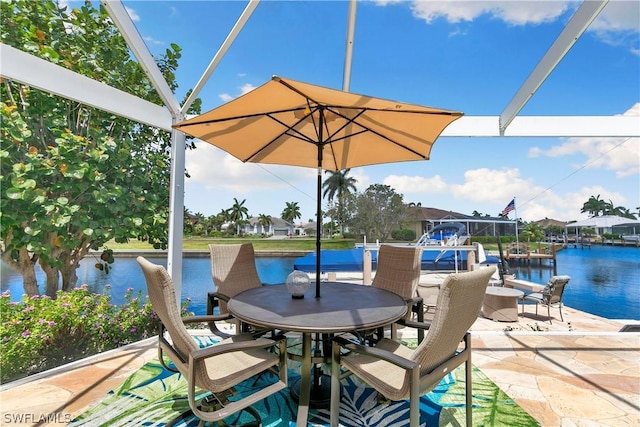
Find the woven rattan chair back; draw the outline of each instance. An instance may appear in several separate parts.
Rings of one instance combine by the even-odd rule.
[[[376,272],[372,282],[372,286],[384,289],[395,293],[407,300],[415,296],[420,277],[422,248],[414,246],[400,246],[382,245],[378,251]]]
[[[210,244],[209,247],[211,262],[211,271],[214,284],[217,292],[231,298],[242,291],[258,287],[262,285],[255,263],[255,254],[253,246],[250,242],[243,244],[234,244],[226,245]],[[220,299],[220,313],[225,314],[227,311],[226,301]]]

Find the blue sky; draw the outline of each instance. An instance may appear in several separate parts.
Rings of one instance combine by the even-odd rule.
[[[568,21],[581,2],[561,1],[476,1],[414,2],[408,1],[362,2],[358,3],[350,92],[459,111],[471,116],[499,115]],[[636,212],[640,204],[640,138],[464,138],[442,137],[434,144],[429,161],[397,163],[352,169],[359,192],[374,183],[388,184],[404,196],[404,201],[469,214],[475,211],[496,216],[515,195],[518,216],[529,222],[547,217],[570,221],[587,218],[579,209],[592,194]],[[347,1],[262,1],[201,92],[203,112],[220,105],[278,75],[338,89],[342,89],[348,5]],[[582,38],[576,43],[520,114],[525,115],[640,115],[640,2],[612,0]],[[287,202],[299,202],[303,222],[315,218],[315,169],[243,163],[207,143],[198,143],[198,148],[187,153],[186,166],[191,176],[185,184],[185,204],[189,211],[212,215],[232,206],[234,197],[246,204],[251,215],[267,214],[279,217]],[[179,99],[194,86],[247,4],[243,1],[127,1],[122,1],[152,53],[161,53],[173,42],[183,49],[177,76]]]

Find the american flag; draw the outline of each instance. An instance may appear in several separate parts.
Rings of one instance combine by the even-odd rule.
[[[507,217],[509,213],[515,209],[515,198],[509,202],[509,203],[503,210],[501,214],[503,217]]]

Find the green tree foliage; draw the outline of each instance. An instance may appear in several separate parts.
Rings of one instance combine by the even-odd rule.
[[[342,236],[344,227],[349,218],[349,212],[346,208],[346,203],[345,199],[351,194],[356,192],[355,184],[357,181],[355,178],[348,176],[350,169],[346,169],[342,171],[326,171],[324,172],[331,175],[324,181],[322,185],[324,189],[323,193],[323,197],[328,199],[329,203],[337,199],[337,202],[335,208],[335,215],[334,219],[339,225],[340,229],[340,233]]]
[[[549,227],[548,226],[547,233],[553,235],[562,235],[564,232],[565,231],[563,227],[554,225],[553,225]]]
[[[261,233],[266,233],[269,229],[270,225],[273,224],[273,220],[272,220],[271,216],[270,216],[266,214],[260,214],[258,217],[258,223],[262,228]]]
[[[301,218],[300,207],[298,206],[298,202],[286,202],[286,206],[281,214],[281,218],[289,223],[293,223],[297,219]]]
[[[245,220],[249,217],[248,208],[244,205],[247,199],[243,199],[241,202],[234,198],[234,202],[232,206],[228,210],[228,218],[235,226],[237,234],[240,234],[240,226],[245,223]]]
[[[124,304],[113,305],[108,286],[103,294],[90,293],[86,285],[68,292],[60,292],[57,300],[44,296],[24,296],[22,301],[15,303],[11,302],[9,293],[5,293],[0,296],[0,311],[4,319],[0,324],[0,364],[2,368],[0,378],[0,382],[4,383],[55,367],[124,345],[157,335],[160,322],[148,299],[143,297],[141,291],[134,293],[131,288],[126,291]],[[187,310],[190,301],[188,298],[182,305],[181,312],[183,316],[194,315]]]
[[[387,185],[377,184],[373,184],[367,188],[364,192],[356,197],[355,204],[356,212],[350,224],[355,230],[364,234],[371,240],[377,239],[383,242],[390,237],[392,230],[401,228],[402,224],[412,217],[410,210],[403,202],[403,196]]]
[[[591,196],[588,201],[584,203],[580,213],[587,213],[593,216],[599,216],[601,212],[604,212],[606,206],[606,202],[600,198],[600,194],[596,196]]]
[[[0,187],[2,260],[22,275],[25,292],[31,296],[40,293],[34,270],[38,262],[46,274],[46,294],[55,297],[61,277],[63,290],[71,290],[77,283],[76,270],[81,259],[92,249],[97,249],[111,239],[122,243],[133,237],[148,242],[159,248],[166,248],[169,190],[170,134],[96,109],[31,88],[14,81],[3,80],[0,87],[3,102],[0,106],[1,121],[0,136],[2,141]],[[103,9],[95,9],[90,2],[72,10],[59,7],[57,1],[0,1],[1,42],[152,102],[160,104],[160,99],[137,62],[133,60],[124,40]],[[177,87],[174,74],[180,54],[180,46],[172,45],[157,62],[169,85],[174,91]],[[199,110],[199,101],[191,111]]]
[[[533,242],[538,242],[543,240],[545,236],[544,229],[539,225],[534,223],[530,223],[525,226],[523,230],[520,231],[520,237],[525,240]]]
[[[600,198],[600,195],[594,196],[592,195],[583,205],[580,213],[587,213],[592,216],[609,215],[619,216],[636,220],[636,215],[629,210],[631,209],[621,206],[615,206],[611,200],[607,201]]]

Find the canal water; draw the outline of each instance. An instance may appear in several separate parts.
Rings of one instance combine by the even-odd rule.
[[[557,253],[557,274],[569,275],[571,279],[563,297],[565,305],[586,312],[612,319],[629,319],[640,320],[640,248],[633,247],[607,246],[593,245],[589,248],[565,248]],[[545,284],[553,274],[553,267],[548,265],[542,267],[535,263],[528,266],[511,266],[517,278]]]
[[[640,248],[603,246],[594,245],[590,248],[567,248],[557,252],[557,274],[571,275],[571,280],[565,291],[564,301],[567,306],[607,318],[640,320]],[[122,303],[127,289],[146,291],[144,277],[134,258],[117,258],[108,274],[95,268],[95,259],[89,257],[83,260],[78,270],[79,284],[87,284],[92,292],[105,293],[105,285],[110,284],[108,291],[114,304]],[[207,292],[213,290],[209,257],[183,259],[183,280],[182,297],[190,299],[189,309],[197,314],[205,314]],[[256,261],[258,272],[264,284],[282,284],[293,269],[294,257],[272,258],[257,257]],[[534,263],[530,265],[510,266],[517,278],[545,284],[554,273],[552,265]],[[10,291],[12,301],[19,301],[23,293],[22,277],[0,263],[0,291]],[[166,258],[151,258],[150,261],[166,266]],[[37,270],[38,279],[43,291],[44,274]]]

